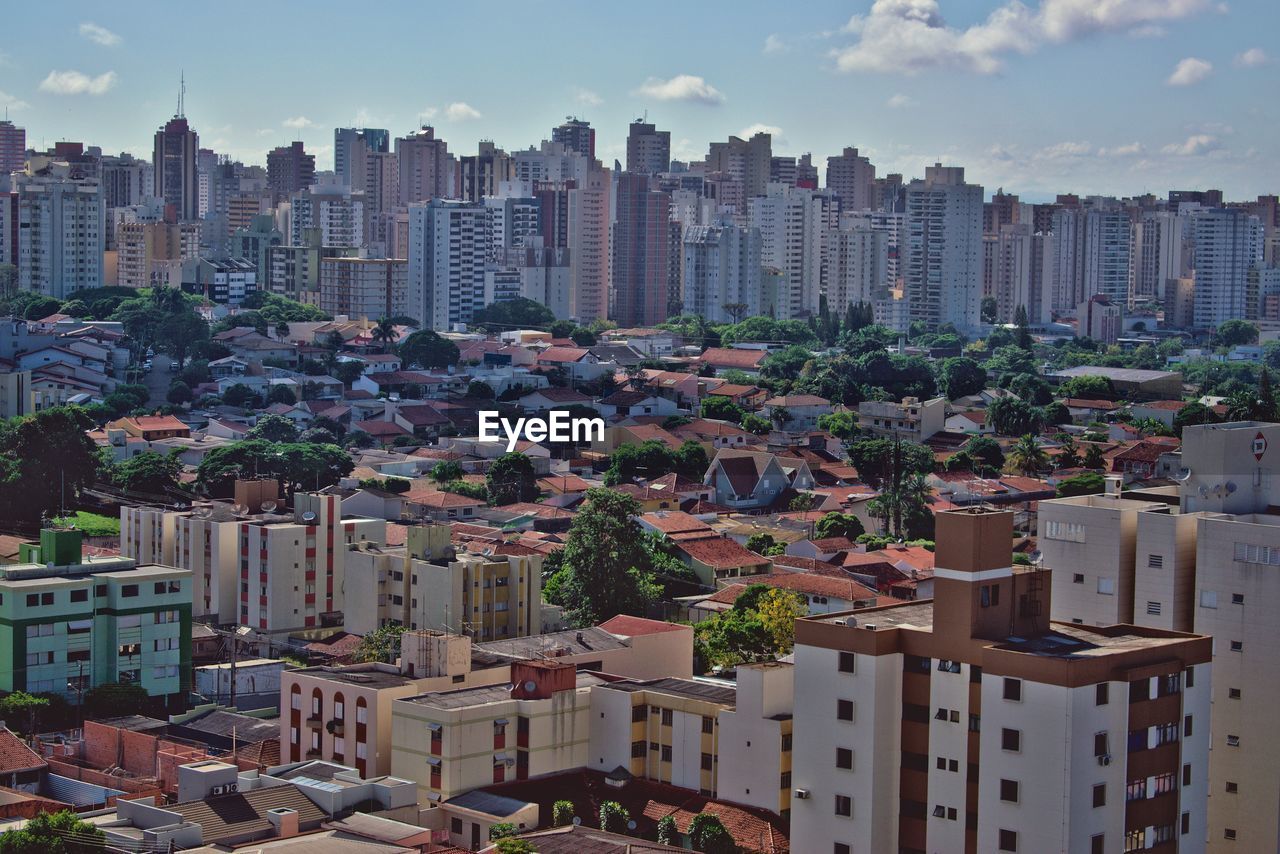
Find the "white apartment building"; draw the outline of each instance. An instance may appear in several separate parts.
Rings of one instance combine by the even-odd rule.
[[[322,247],[358,247],[364,243],[365,222],[364,194],[345,186],[328,183],[318,183],[308,189],[291,195],[290,245],[296,246],[305,244],[305,229],[320,228]]]
[[[1211,328],[1231,319],[1257,318],[1258,314],[1256,272],[1263,264],[1263,230],[1258,218],[1240,209],[1215,208],[1193,210],[1187,218],[1187,235],[1190,261],[1194,279],[1194,322],[1197,327]]]
[[[982,234],[983,212],[983,187],[965,183],[963,167],[946,167],[936,164],[926,168],[925,179],[913,181],[906,186],[906,242],[903,265],[904,284],[913,319],[925,321],[932,329],[943,323],[952,323],[962,332],[979,328],[983,272]]]
[[[573,266],[570,262],[570,251],[564,248],[544,249],[541,236],[531,236],[529,247],[503,250],[485,269],[484,304],[524,297],[545,306],[558,318],[573,317]]]
[[[1208,776],[1211,641],[1206,637],[1124,627],[1091,628],[1049,621],[1051,596],[1040,569],[1011,567],[1012,512],[976,508],[938,513],[935,598],[798,620],[795,653],[795,709],[791,846],[805,852],[1034,852],[1203,851]]]
[[[1188,217],[1171,211],[1146,211],[1133,227],[1135,272],[1132,297],[1162,299],[1168,281],[1190,275],[1184,234]]]
[[[737,314],[738,319],[761,314],[761,238],[757,229],[740,227],[726,221],[713,225],[694,225],[685,227],[683,238],[683,278],[682,299],[685,312],[701,316],[713,323],[731,323],[736,318],[725,306],[741,307]]]
[[[827,271],[825,276],[828,307],[833,314],[842,315],[849,305],[859,303],[873,304],[877,300],[888,299],[892,282],[890,268],[890,233],[886,230],[874,228],[864,220],[854,225],[828,231],[826,238]]]
[[[408,261],[403,259],[343,258],[334,257],[320,259],[319,292],[319,307],[330,315],[345,315],[352,318],[367,318],[372,320],[406,314],[408,299]]]
[[[68,299],[75,291],[103,286],[103,255],[106,240],[105,211],[100,184],[96,179],[73,179],[67,163],[37,156],[30,161],[28,173],[14,173],[13,184],[18,196],[17,210],[18,240],[16,260],[19,290],[31,291],[59,299]]]
[[[1061,208],[1053,213],[1051,221],[1052,229],[1045,255],[1045,270],[1046,294],[1043,301],[1046,312],[1074,310],[1083,297],[1084,241],[1084,214],[1079,209]]]
[[[408,315],[418,320],[424,329],[450,330],[455,324],[469,323],[474,312],[484,306],[486,261],[489,247],[488,212],[483,205],[435,198],[430,203],[409,205]]]
[[[1122,307],[1128,303],[1131,269],[1131,221],[1128,211],[1120,208],[1089,208],[1084,217],[1083,293],[1080,302],[1095,295],[1103,295]]]
[[[996,316],[998,321],[1005,323],[1014,322],[1018,306],[1026,308],[1029,323],[1040,319],[1042,270],[1034,251],[1032,227],[1029,223],[1003,224],[995,238],[993,265],[993,288],[997,306]]]
[[[787,319],[817,312],[821,290],[825,235],[838,221],[838,205],[831,195],[781,184],[770,184],[766,195],[751,198],[749,202],[749,226],[759,231],[761,242],[760,260],[764,266],[778,269],[784,273],[788,291],[780,301],[778,319]]]
[[[1185,428],[1176,505],[1113,494],[1041,502],[1039,512],[1039,537],[1044,567],[1053,572],[1053,618],[1090,625],[1117,622],[1212,635],[1214,664],[1212,745],[1210,751],[1207,841],[1210,852],[1275,850],[1280,844],[1280,822],[1270,805],[1280,798],[1280,749],[1271,733],[1272,713],[1280,699],[1276,615],[1280,610],[1280,523],[1267,511],[1280,497],[1280,425],[1241,422]]]

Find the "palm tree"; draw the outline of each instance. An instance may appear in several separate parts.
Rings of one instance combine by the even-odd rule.
[[[916,473],[905,477],[896,486],[888,481],[882,486],[880,494],[869,502],[868,509],[870,514],[883,520],[886,532],[891,532],[897,539],[902,539],[904,523],[924,510],[928,499],[932,491],[924,475]]]
[[[369,333],[372,340],[380,344],[384,353],[389,351],[390,347],[395,343],[399,336],[399,333],[391,319],[383,316]]]
[[[1056,463],[1059,468],[1076,468],[1080,466],[1080,459],[1077,446],[1073,437],[1065,433],[1055,437],[1061,442],[1061,449],[1056,459]]]
[[[290,335],[290,328],[288,323],[282,320],[275,326],[275,332],[279,340],[283,341]]]
[[[167,314],[175,313],[183,307],[184,299],[180,289],[166,286],[156,286],[151,293],[151,301],[154,306]]]
[[[1231,393],[1224,402],[1227,408],[1226,421],[1230,422],[1253,420],[1255,412],[1258,408],[1258,401],[1254,393],[1247,390],[1242,389]]]
[[[1047,456],[1044,450],[1038,443],[1033,435],[1027,434],[1017,440],[1010,450],[1008,457],[1009,466],[1027,476],[1033,476],[1047,466]]]

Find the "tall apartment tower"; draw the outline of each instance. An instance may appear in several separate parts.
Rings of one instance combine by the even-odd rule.
[[[1135,267],[1132,299],[1161,299],[1170,280],[1189,276],[1187,242],[1184,237],[1187,217],[1170,211],[1146,211],[1134,225],[1134,238],[1133,261]]]
[[[1280,499],[1280,424],[1236,422],[1184,428],[1181,451],[1170,456],[1178,487],[1177,504],[1142,500],[1143,493],[1122,493],[1117,480],[1105,494],[1041,502],[1038,541],[1053,578],[1053,618],[1085,625],[1120,622],[1161,630],[1192,631],[1214,638],[1213,720],[1209,770],[1207,850],[1214,853],[1280,850],[1280,820],[1273,806],[1280,798],[1280,746],[1273,734],[1274,711],[1280,700],[1280,661],[1277,622],[1280,611],[1280,528],[1270,510]]]
[[[1212,638],[1126,626],[1091,627],[1051,622],[1046,570],[1011,565],[1012,514],[1007,511],[975,508],[937,513],[934,598],[797,620],[795,646],[795,706],[791,825],[793,850],[809,852],[1035,852],[1204,851],[1208,771]]]
[[[450,198],[454,196],[455,188],[454,174],[455,164],[445,141],[436,137],[433,127],[424,125],[420,130],[396,140],[395,151],[399,161],[400,203],[426,202],[438,198]]]
[[[199,217],[199,201],[197,167],[196,159],[199,146],[198,135],[189,125],[184,115],[177,114],[155,133],[153,160],[155,194],[173,207],[174,215],[180,220],[193,220]]]
[[[24,128],[15,126],[13,122],[7,120],[0,120],[0,175],[7,175],[13,172],[23,171],[26,154],[26,132]]]
[[[786,292],[779,295],[776,312],[779,319],[799,318],[818,311],[824,258],[823,243],[827,230],[837,225],[835,200],[831,195],[777,184],[769,185],[767,194],[750,199],[749,225],[760,232],[762,244],[761,257],[763,265],[782,271],[786,279]]]
[[[840,155],[827,157],[826,187],[840,197],[842,211],[859,211],[875,208],[875,167],[867,157],[859,155],[855,147],[845,147]]]
[[[17,248],[18,286],[20,290],[31,291],[62,300],[68,299],[76,291],[103,286],[103,258],[106,224],[101,188],[97,179],[72,179],[69,164],[39,155],[30,161],[28,171],[15,176],[15,189],[17,193]]]
[[[638,119],[630,124],[627,141],[626,156],[626,172],[635,175],[650,175],[665,172],[670,168],[670,131],[657,131],[655,125]]]
[[[565,146],[566,150],[579,154],[590,159],[595,159],[595,131],[588,122],[574,117],[567,117],[565,122],[552,129],[552,142],[559,143]]]
[[[926,168],[926,178],[912,181],[906,188],[907,237],[904,268],[905,289],[912,317],[924,321],[932,329],[943,323],[953,323],[961,332],[979,327],[983,272],[982,227],[983,187],[965,183],[963,167],[946,167],[936,164]]]
[[[1095,295],[1106,296],[1113,304],[1127,305],[1131,271],[1132,221],[1128,212],[1120,208],[1088,208],[1084,217],[1083,291],[1080,303]]]
[[[1033,235],[1029,224],[1003,224],[994,236],[993,279],[993,289],[997,307],[996,317],[1000,322],[1009,323],[1014,322],[1019,306],[1025,307],[1029,322],[1040,321],[1041,307],[1040,289],[1042,268],[1035,263],[1036,259],[1033,250]]]
[[[368,155],[372,153],[387,153],[389,149],[389,132],[384,129],[362,128],[334,128],[334,172],[340,182],[357,189],[361,189],[363,175],[361,173]]]
[[[567,218],[566,241],[571,260],[571,316],[583,323],[608,318],[612,271],[610,247],[610,233],[612,181],[610,169],[594,169],[567,191]],[[544,205],[541,219],[545,226],[550,221]],[[546,242],[548,248],[558,244]]]
[[[706,172],[724,174],[741,183],[744,201],[767,194],[772,164],[772,151],[771,134],[759,131],[746,141],[733,135],[725,142],[711,142],[706,160]]]
[[[275,205],[297,192],[309,188],[315,181],[315,156],[306,152],[302,141],[294,141],[288,146],[277,147],[267,154],[267,171],[268,183]]]
[[[1191,211],[1187,221],[1187,233],[1194,283],[1194,321],[1197,327],[1215,327],[1230,319],[1255,319],[1257,315],[1258,297],[1256,276],[1263,260],[1263,230],[1258,217],[1238,208],[1212,208]]]
[[[671,244],[670,194],[656,189],[649,175],[625,173],[617,177],[615,215],[613,231],[613,266],[614,317],[622,327],[648,326],[662,322],[667,315]]]
[[[683,233],[683,285],[681,297],[685,313],[701,316],[714,323],[732,323],[734,318],[761,314],[761,239],[757,229],[739,227],[727,221],[708,226],[697,225],[686,227]],[[729,311],[727,306],[742,307],[736,314]]]
[[[475,311],[484,306],[485,270],[489,247],[488,210],[482,205],[453,200],[435,199],[428,203],[409,205],[409,238],[408,313],[425,328],[448,331],[454,324],[469,323]]]
[[[850,304],[865,303],[869,305],[889,297],[890,283],[890,234],[887,230],[874,228],[871,223],[863,219],[827,232],[825,250],[827,270],[825,291],[831,312],[841,317]]]
[[[458,157],[459,173],[459,195],[464,201],[481,202],[486,198],[498,195],[500,184],[513,178],[513,162],[509,154],[495,145],[492,141],[482,140],[479,144],[477,154]]]

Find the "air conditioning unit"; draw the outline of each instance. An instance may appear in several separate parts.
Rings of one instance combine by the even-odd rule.
[[[1109,754],[1102,754],[1097,757],[1099,765],[1104,766],[1110,766],[1113,757]]]
[[[801,800],[810,798],[810,790],[802,788],[798,788],[794,790],[794,797]]]

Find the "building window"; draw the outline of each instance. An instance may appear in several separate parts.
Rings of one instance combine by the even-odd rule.
[[[991,584],[989,585],[982,585],[980,589],[980,604],[983,608],[999,606],[999,598],[1000,588],[998,584]]]
[[[70,601],[74,603],[77,602],[88,602],[88,588],[83,588],[70,591]]]
[[[1180,830],[1181,834],[1185,835],[1190,833],[1190,812],[1183,812],[1181,815],[1181,825]]]
[[[784,733],[781,737],[781,752],[790,752],[792,749],[793,738],[791,733]]]
[[[1003,699],[1010,701],[1015,701],[1020,702],[1022,699],[1022,681],[1019,679],[1005,677],[1003,681]]]
[[[1238,793],[1238,783],[1231,781],[1226,781],[1225,784],[1225,789],[1226,793],[1234,794]]]
[[[1073,584],[1083,584],[1085,580],[1084,574],[1080,573],[1073,573]]]
[[[1097,582],[1097,593],[1101,595],[1114,595],[1115,589],[1115,580],[1110,578],[1100,577]]]
[[[672,762],[672,747],[669,745],[662,745],[661,750],[661,761],[666,762]]]
[[[1237,837],[1236,830],[1232,828],[1224,828],[1224,839],[1234,841]]]
[[[1095,733],[1094,740],[1094,753],[1095,757],[1103,756],[1110,753],[1108,733],[1104,731]]]
[[[645,756],[646,746],[645,741],[634,741],[631,746],[631,758],[642,758]]]
[[[851,770],[853,767],[853,751],[848,748],[836,748],[836,766],[838,769]]]
[[[1109,704],[1109,683],[1100,683],[1096,685],[1095,705],[1100,706]]]
[[[1161,615],[1162,606],[1160,602],[1156,601],[1148,601],[1146,607],[1147,614],[1157,616]]]
[[[1242,694],[1241,689],[1237,688],[1228,688],[1228,695],[1229,699],[1241,699]]]
[[[852,854],[850,845],[846,843],[837,842],[834,843],[833,854]]]
[[[1098,834],[1091,837],[1091,841],[1090,854],[1105,854],[1105,849],[1104,845],[1105,841],[1105,836],[1102,834]]]
[[[648,715],[648,707],[643,705],[632,707],[632,722],[640,722],[647,721]]]
[[[1232,593],[1232,604],[1243,605],[1244,603],[1244,595],[1240,593]]]
[[[1234,652],[1238,652],[1242,651],[1243,647],[1243,641],[1234,640],[1230,642],[1230,650]]]
[[[1017,834],[1014,830],[1000,829],[998,833],[998,846],[1000,851],[1011,852],[1017,852]]]
[[[137,584],[128,584],[126,585],[122,585],[121,590],[121,596],[125,598],[138,597],[139,588]]]
[[[1002,750],[1016,752],[1020,751],[1020,731],[1015,729],[1006,728],[1002,728],[1001,738]]]
[[[1000,800],[1008,802],[1015,803],[1019,803],[1019,782],[1006,779],[1000,779]]]
[[[1045,525],[1045,539],[1079,542],[1085,542],[1085,526],[1080,523],[1073,523],[1057,521],[1047,521]]]
[[[850,796],[837,794],[835,797],[835,805],[834,809],[835,815],[845,817],[851,817],[852,813],[852,800]]]
[[[1192,783],[1191,764],[1184,764],[1182,771],[1182,785],[1184,788],[1189,787]]]
[[[1232,735],[1230,734],[1226,736],[1226,742],[1228,746],[1234,747],[1238,747],[1240,743],[1240,737],[1237,735]]]
[[[837,700],[837,716],[838,720],[852,722],[854,719],[854,704],[852,700],[842,699]]]
[[[711,771],[713,766],[713,759],[712,754],[703,752],[701,755],[701,770],[706,771]]]
[[[854,673],[856,665],[856,655],[851,652],[839,652],[838,657],[838,668],[840,672],[849,673]]]
[[[661,715],[661,722],[662,726],[669,727],[673,724],[673,709],[663,708]]]
[[[1201,590],[1200,595],[1200,607],[1205,608],[1217,608],[1217,592],[1212,590]]]
[[[1184,681],[1186,689],[1194,687],[1194,666],[1188,666],[1185,671]]]
[[[1105,784],[1097,784],[1092,787],[1092,804],[1095,809],[1106,805],[1106,788]]]

